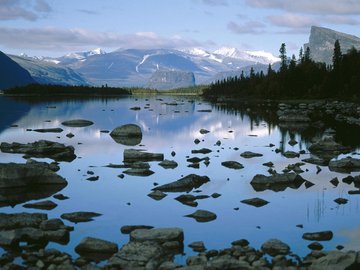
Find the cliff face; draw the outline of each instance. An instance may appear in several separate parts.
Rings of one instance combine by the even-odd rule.
[[[0,90],[2,90],[18,86],[23,86],[28,84],[35,83],[35,82],[31,76],[28,71],[27,71],[15,62],[12,60],[6,55],[0,51]]]
[[[192,72],[180,71],[169,71],[167,70],[165,71],[157,70],[151,77],[148,82],[147,87],[152,89],[163,90],[173,89],[185,87],[190,87],[195,85],[195,78],[193,73]]]
[[[314,61],[319,62],[324,62],[328,64],[332,64],[332,59],[334,48],[334,44],[336,40],[339,40],[341,49],[344,55],[350,49],[354,46],[356,49],[360,49],[360,38],[355,36],[339,32],[329,29],[321,27],[313,26],[312,25],[309,39],[309,43],[304,44],[304,50],[308,47],[310,48],[311,57]]]

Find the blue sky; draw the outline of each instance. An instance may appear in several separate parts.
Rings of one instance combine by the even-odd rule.
[[[297,53],[302,45],[308,41],[311,25],[321,26],[360,36],[360,0],[303,0],[299,1],[281,0],[75,0],[0,0],[0,50],[9,53],[18,54],[23,52],[29,55],[46,56],[60,56],[70,52],[78,52],[100,47],[108,51],[120,48],[176,48],[199,47],[209,50],[213,50],[222,46],[235,47],[241,50],[265,50],[277,55],[281,43],[286,42],[288,54]]]

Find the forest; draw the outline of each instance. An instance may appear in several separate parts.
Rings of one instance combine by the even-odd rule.
[[[331,66],[324,63],[314,62],[311,58],[311,51],[307,47],[304,53],[301,48],[297,60],[294,54],[290,59],[286,54],[286,44],[282,44],[279,51],[281,61],[279,70],[275,72],[269,64],[266,76],[263,72],[255,73],[252,68],[249,76],[245,77],[243,73],[238,77],[232,77],[212,84],[204,91],[204,95],[209,96],[231,96],[242,97],[273,98],[280,99],[284,98],[297,99],[302,98],[311,99],[321,98],[360,99],[360,52],[353,48],[349,50],[346,54],[342,54],[340,44],[338,40],[335,41]]]

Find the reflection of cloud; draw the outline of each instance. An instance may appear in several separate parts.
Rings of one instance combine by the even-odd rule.
[[[337,233],[348,238],[349,242],[348,242],[345,244],[344,245],[346,250],[360,250],[360,228],[351,228],[353,229],[342,230]]]

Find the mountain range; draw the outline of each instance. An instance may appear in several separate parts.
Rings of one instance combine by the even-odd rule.
[[[98,86],[105,85],[117,87],[146,87],[160,89],[168,89],[202,84],[206,84],[229,77],[240,76],[243,70],[245,75],[249,75],[251,67],[256,72],[264,71],[265,75],[270,63],[274,71],[279,68],[279,58],[265,51],[241,51],[235,48],[224,47],[213,51],[208,51],[201,48],[193,48],[184,50],[168,49],[120,49],[108,53],[99,48],[91,51],[71,53],[57,58],[43,57],[35,57],[8,55],[12,60],[29,72],[31,76],[36,82],[44,84],[91,85]],[[303,47],[310,47],[311,56],[313,60],[331,64],[335,39],[339,39],[343,53],[353,46],[360,49],[360,38],[329,29],[312,26],[309,41]]]

